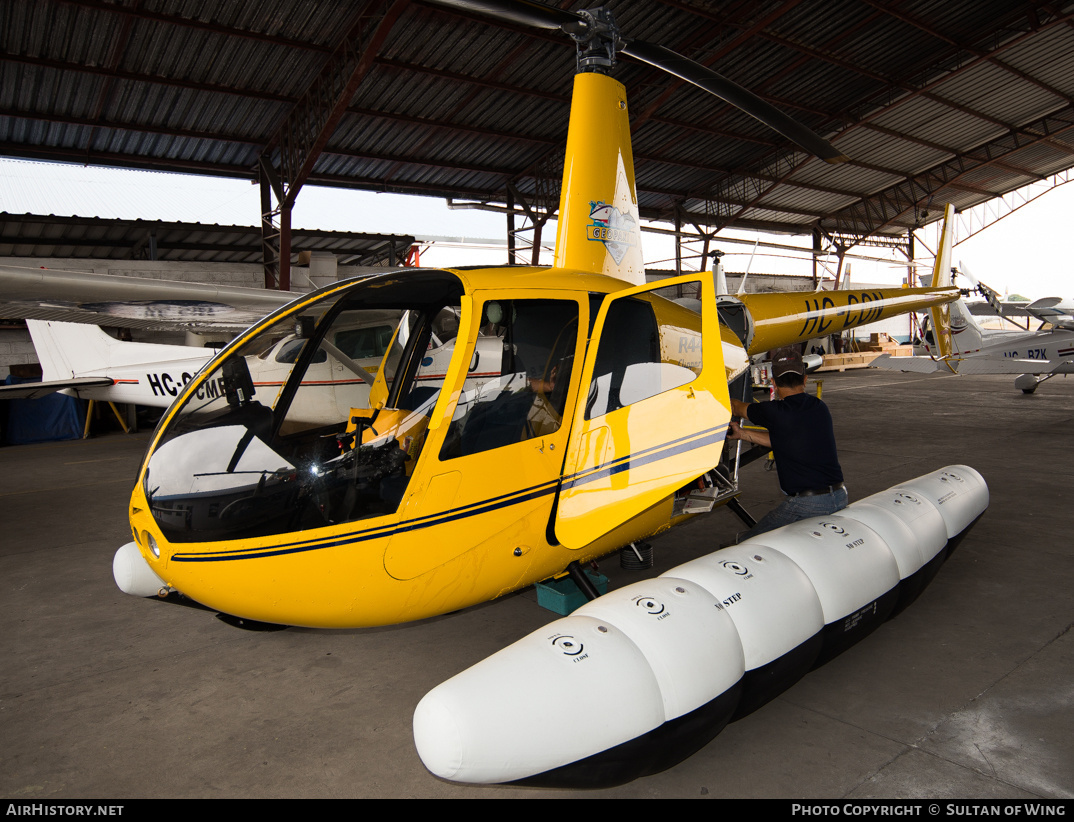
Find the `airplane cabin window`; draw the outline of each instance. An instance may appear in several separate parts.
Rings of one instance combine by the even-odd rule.
[[[356,359],[374,357],[381,357],[387,350],[392,338],[395,329],[395,325],[383,325],[367,328],[347,329],[337,332],[334,336],[334,344],[342,351],[352,358]]]
[[[294,364],[306,343],[307,340],[296,338],[284,342],[279,348],[275,357],[275,361],[279,363]],[[318,350],[314,356],[316,362],[324,362],[328,356],[322,351]]]

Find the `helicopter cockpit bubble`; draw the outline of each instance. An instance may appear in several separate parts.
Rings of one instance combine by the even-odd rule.
[[[177,542],[248,538],[299,530],[390,513],[398,506],[423,444],[425,428],[443,382],[454,344],[432,348],[434,322],[459,317],[462,286],[455,276],[436,271],[418,286],[401,278],[373,278],[375,289],[365,280],[271,317],[240,339],[198,375],[165,422],[149,457],[143,484],[153,515],[165,538]],[[296,314],[303,318],[303,336],[295,336]],[[355,418],[365,420],[355,437]]]

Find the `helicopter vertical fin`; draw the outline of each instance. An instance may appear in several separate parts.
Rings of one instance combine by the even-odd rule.
[[[620,83],[603,74],[584,72],[575,76],[560,203],[554,266],[603,274],[638,285],[645,283],[644,264],[641,251],[639,218],[625,89]]]
[[[943,287],[952,285],[953,281],[951,265],[951,256],[953,244],[954,220],[954,208],[952,204],[946,205],[940,243],[936,255],[931,283],[931,287]],[[949,303],[929,309],[937,353],[940,358],[949,358],[953,351],[951,328],[951,309]]]

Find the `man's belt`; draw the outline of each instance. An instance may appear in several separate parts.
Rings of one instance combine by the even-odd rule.
[[[816,488],[804,490],[791,495],[792,497],[809,496],[827,495],[843,489],[846,486],[842,482],[837,484]]]

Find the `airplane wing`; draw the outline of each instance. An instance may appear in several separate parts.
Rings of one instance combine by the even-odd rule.
[[[239,331],[302,294],[295,292],[97,274],[85,272],[0,266],[0,317],[41,319],[147,329],[209,329],[221,331]]]
[[[1065,365],[1070,365],[1069,361],[1059,360],[1045,360],[1023,359],[978,356],[964,359],[954,364],[960,374],[1049,374],[1060,369]]]
[[[1038,299],[1025,307],[1026,311],[1039,320],[1048,322],[1059,328],[1074,330],[1074,301],[1056,297]]]
[[[0,386],[0,400],[17,399],[36,399],[64,389],[74,389],[111,386],[115,383],[110,377],[89,377],[82,378],[13,384],[13,385]]]
[[[946,372],[951,371],[966,375],[1011,374],[1034,374],[1071,373],[1074,369],[1074,362],[1067,360],[1042,360],[979,356],[968,357],[960,359],[934,360],[928,357],[893,357],[889,354],[883,354],[869,363],[873,367],[888,370],[921,373]]]
[[[929,357],[913,356],[892,357],[889,353],[884,353],[872,360],[869,365],[873,367],[888,370],[919,373],[933,373],[941,370],[945,372],[949,370],[943,362]]]

